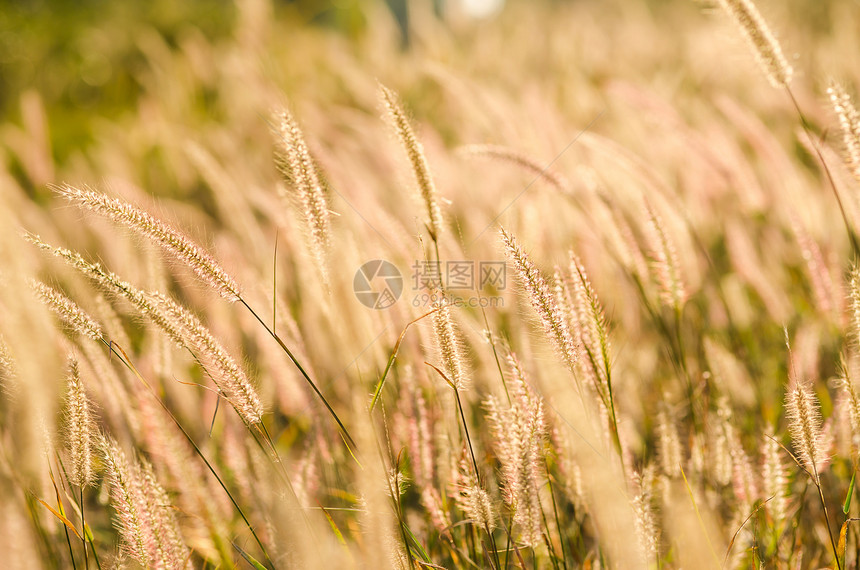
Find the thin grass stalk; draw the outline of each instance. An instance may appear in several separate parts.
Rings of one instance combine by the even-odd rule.
[[[584,296],[586,319],[590,322],[580,325],[595,329],[596,339],[591,339],[592,342],[596,341],[598,345],[599,357],[594,354],[594,349],[589,342],[582,342],[582,346],[593,366],[602,368],[602,379],[603,386],[595,386],[599,393],[603,392],[604,386],[607,397],[604,403],[609,411],[610,431],[624,477],[626,478],[626,472],[623,455],[623,449],[619,433],[616,407],[613,390],[607,326],[603,309],[582,264],[576,255],[571,251],[569,256],[571,261],[571,270],[574,278],[578,280],[578,285]]]
[[[543,460],[547,479],[547,483],[551,497],[555,522],[559,538],[559,546],[561,550],[561,558],[565,570],[568,570],[567,559],[564,546],[564,537],[560,521],[556,497],[554,492],[548,459],[545,453],[544,455]]]
[[[85,508],[83,492],[83,486],[80,489],[80,505],[82,529],[81,535],[82,545],[84,553],[85,563],[85,569],[89,569],[89,555],[87,545],[87,539],[86,520],[84,510]]]
[[[32,492],[27,492],[22,486],[20,489],[23,494],[31,521],[37,532],[45,556],[50,564],[52,568],[60,568],[60,558],[55,549],[55,540],[49,538],[44,527],[39,518],[39,504],[37,499]]]
[[[65,517],[65,509],[53,473],[53,468],[50,463],[50,459],[48,460],[49,466],[49,475],[55,491],[57,506],[57,512],[61,515]],[[77,570],[74,551],[69,533],[69,529],[67,524],[62,524],[73,570]]]
[[[454,392],[455,397],[466,439],[477,483],[480,487],[482,478],[479,470],[471,440],[458,388],[451,379],[448,378],[442,370],[430,363],[425,361],[426,365],[434,369],[449,385]],[[494,536],[489,527],[489,523],[485,522],[484,527],[492,546],[495,565],[497,569],[500,567],[500,561],[498,557],[498,552]]]
[[[296,188],[308,234],[313,256],[325,285],[329,287],[329,277],[327,263],[330,246],[331,232],[330,212],[317,168],[306,143],[301,129],[290,112],[284,110],[277,113],[277,134],[283,156],[282,170],[285,176]]]
[[[679,465],[680,473],[694,509],[695,514],[701,531],[705,537],[712,558],[718,567],[722,567],[718,556],[717,555],[709,534],[706,527],[697,503],[692,489],[682,466]]]
[[[382,389],[385,384],[388,375],[398,354],[400,346],[404,339],[407,331],[410,326],[440,310],[442,307],[436,307],[430,311],[407,323],[398,338],[395,344],[386,366],[381,375],[373,394],[369,407],[369,412],[372,413],[374,408],[380,397]]]
[[[403,515],[400,493],[399,483],[397,479],[400,473],[399,469],[400,459],[395,462],[390,447],[390,440],[384,406],[382,406],[382,418],[386,441],[389,443],[388,450],[389,461],[392,465],[395,480],[393,484],[390,477],[387,478],[387,484],[390,496],[393,502],[398,523],[398,530],[410,564],[409,569],[414,568],[415,564],[411,550],[405,527],[406,524]],[[374,433],[374,437],[380,461],[385,465],[385,455],[381,444],[379,440],[379,436],[376,432],[377,427],[371,416],[370,421]]]
[[[199,448],[195,442],[168,407],[157,395],[155,391],[136,369],[123,349],[117,345],[104,341],[110,351],[118,357],[124,366],[130,370],[155,399],[181,432],[225,492],[247,527],[251,533],[253,538],[271,567],[275,568],[274,564],[269,556],[268,552],[244,512],[212,465]]]
[[[841,570],[841,563],[829,517],[826,501],[821,484],[819,468],[823,461],[824,451],[821,439],[821,419],[818,401],[808,384],[795,380],[795,386],[789,390],[786,400],[786,408],[789,421],[789,427],[793,440],[799,451],[799,457],[811,475],[812,482],[816,488],[823,511],[833,554],[838,570]]]
[[[289,358],[299,371],[315,393],[320,399],[339,427],[346,442],[351,449],[357,449],[356,443],[343,423],[304,368],[284,342],[262,319],[247,303],[244,299],[240,298],[239,302],[247,308],[247,309],[264,328],[269,335],[273,338]]]
[[[94,561],[98,569],[101,570],[101,564],[98,555],[98,551],[95,545],[94,537],[87,527],[86,523],[84,497],[83,488],[80,488],[77,496],[70,494],[69,497],[73,504],[77,507],[81,514],[82,530],[80,534],[84,549],[85,563],[85,568],[89,568],[89,551],[91,548]],[[68,475],[64,466],[58,454],[57,460],[67,480],[68,480]],[[89,548],[86,547],[89,543]]]

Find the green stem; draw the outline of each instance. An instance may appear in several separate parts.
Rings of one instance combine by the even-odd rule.
[[[322,402],[335,421],[338,425],[349,446],[354,449],[357,447],[353,439],[344,425],[317,386],[294,355],[279,336],[262,319],[250,306],[243,298],[238,297],[239,302],[244,305],[287,355]]]
[[[814,477],[813,482],[817,488],[819,497],[823,510],[827,529],[837,568],[837,570],[842,570],[842,567],[836,544],[830,522],[825,498],[824,496],[816,466],[813,463]]]
[[[487,338],[491,345],[494,357],[506,396],[509,406],[511,403],[511,399],[501,364],[493,337],[485,310],[482,303],[480,302],[482,299],[480,291],[476,286],[476,291],[479,301],[479,305],[486,328]]]
[[[86,542],[86,535],[87,537],[85,518],[84,504],[83,489],[83,485],[80,488],[80,499],[81,521],[82,524],[81,535],[82,544],[84,552],[85,564],[85,569],[88,570],[89,566],[89,559],[88,550]]]
[[[65,536],[69,551],[73,570],[77,570],[74,554],[67,526],[64,524],[62,524],[65,534]],[[62,507],[60,507],[60,512],[62,512]]]
[[[564,546],[564,538],[562,532],[554,489],[553,490],[552,479],[550,474],[549,463],[545,453],[544,455],[544,464],[547,477],[547,482],[551,497],[555,521],[559,537],[559,543],[561,551],[561,557],[564,568],[567,570],[568,568]]]
[[[117,356],[120,360],[139,380],[147,389],[178,428],[222,488],[241,517],[267,561],[274,567],[273,563],[265,547],[248,519],[223,481],[214,468],[185,429],[165,403],[159,398],[152,387],[144,379],[130,361],[124,351],[117,344],[103,340],[111,352]]]

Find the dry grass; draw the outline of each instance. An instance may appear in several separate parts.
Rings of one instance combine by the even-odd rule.
[[[241,0],[232,36],[213,41],[192,30],[168,41],[149,29],[139,35],[141,99],[110,123],[92,116],[93,141],[61,159],[53,154],[51,124],[35,90],[22,96],[20,118],[8,118],[0,131],[0,531],[8,568],[819,568],[856,569],[860,563],[859,506],[852,499],[860,445],[860,272],[857,265],[859,123],[852,94],[859,74],[856,6],[719,0],[707,11],[691,2],[510,2],[500,14],[481,24],[453,11],[444,24],[415,2],[410,47],[402,50],[395,24],[382,4],[363,7],[367,29],[355,38],[298,23],[263,0]],[[370,260],[387,260],[401,272],[402,289],[377,274],[372,289],[395,286],[370,309],[357,270]],[[500,268],[506,267],[506,284],[480,279]],[[473,279],[454,270],[473,262]]]

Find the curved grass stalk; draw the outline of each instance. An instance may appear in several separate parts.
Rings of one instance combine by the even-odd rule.
[[[192,447],[195,452],[201,459],[223,489],[251,533],[253,538],[268,562],[271,568],[275,567],[266,549],[246,515],[212,465],[166,404],[158,397],[155,391],[143,377],[132,363],[129,357],[121,347],[111,341],[103,341],[110,351],[119,358],[121,363],[138,379],[164,410]]]

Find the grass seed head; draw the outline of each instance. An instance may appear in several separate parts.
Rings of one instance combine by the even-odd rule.
[[[719,0],[719,5],[734,21],[753,51],[759,65],[771,84],[775,87],[789,87],[793,74],[793,70],[786,59],[779,42],[758,10],[752,0]]]
[[[786,398],[786,412],[789,423],[789,429],[796,452],[801,462],[817,483],[820,475],[819,471],[825,463],[825,456],[826,452],[822,438],[822,419],[818,400],[808,383],[797,380],[788,390]]]
[[[69,478],[71,483],[81,488],[94,484],[95,476],[93,469],[93,449],[95,445],[95,424],[90,402],[86,394],[80,377],[78,363],[74,357],[69,357],[69,371],[67,380],[68,390],[66,398],[66,447],[71,460],[70,465]]]
[[[396,93],[387,87],[380,85],[379,89],[390,122],[394,128],[409,159],[416,182],[427,211],[427,224],[431,237],[434,241],[438,240],[442,232],[442,217],[435,186],[423,148],[412,128],[409,120]]]
[[[55,188],[61,196],[85,209],[101,215],[146,237],[186,265],[203,281],[220,293],[222,297],[231,301],[240,300],[240,289],[238,284],[209,253],[186,236],[176,229],[129,203],[86,188],[77,188],[70,185],[64,185]]]

